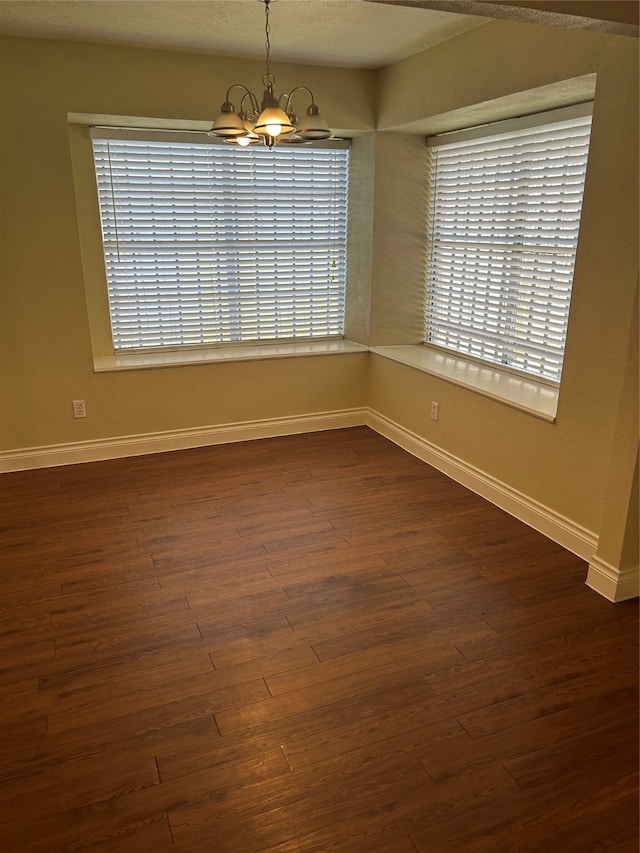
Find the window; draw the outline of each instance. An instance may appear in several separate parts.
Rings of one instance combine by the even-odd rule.
[[[316,146],[281,146],[273,150],[220,143],[202,134],[183,134],[94,128],[92,132],[113,343],[115,352],[264,341],[342,337],[343,329],[346,265],[348,150],[345,143]]]
[[[429,141],[429,254],[427,282],[425,342],[558,384],[561,375],[590,135],[591,104],[436,137]]]

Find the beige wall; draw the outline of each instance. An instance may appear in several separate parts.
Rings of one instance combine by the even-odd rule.
[[[425,190],[426,146],[424,137],[385,133],[376,133],[376,199],[374,223],[371,328],[371,346],[394,344],[417,344],[424,340],[424,282],[426,267],[426,229]]]
[[[593,134],[564,373],[557,422],[553,425],[408,367],[366,354],[104,374],[94,374],[77,223],[67,113],[83,112],[211,121],[230,81],[260,79],[261,64],[166,52],[7,38],[2,42],[2,237],[0,451],[337,410],[366,405],[527,497],[604,538],[607,561],[628,553],[637,489],[633,476],[638,431],[628,354],[634,350],[633,318],[638,266],[637,41],[624,37],[500,22],[480,27],[377,74],[366,72],[285,66],[278,74],[283,89],[301,80],[310,85],[332,126],[362,133],[354,148],[355,254],[351,257],[352,295],[347,322],[353,338],[364,343],[405,343],[417,340],[423,246],[424,127],[463,121],[482,105],[485,113],[522,100],[520,92],[537,89],[536,107],[555,90],[561,103],[571,102],[574,85],[557,83],[597,73]],[[70,400],[86,399],[89,418],[73,421]],[[429,420],[430,400],[440,402],[440,421]]]
[[[366,402],[366,353],[358,355],[178,368],[103,375],[94,374],[72,174],[68,113],[144,116],[172,120],[213,121],[231,81],[244,80],[259,87],[263,64],[167,52],[20,39],[3,39],[0,53],[2,65],[1,180],[2,281],[0,295],[1,359],[0,449],[7,450],[329,411],[361,406]],[[278,86],[286,89],[302,81],[310,87],[332,126],[370,132],[374,125],[374,74],[365,72],[285,66],[277,66]],[[85,399],[89,417],[75,421],[71,415],[71,400]]]
[[[550,424],[405,366],[374,357],[370,375],[370,406],[453,455],[598,535],[616,519],[619,526],[637,511],[631,486],[637,452],[638,414],[633,372],[624,369],[637,332],[633,326],[638,270],[638,47],[637,39],[500,22],[482,26],[388,69],[380,75],[378,108],[379,128],[415,134],[429,125],[452,129],[464,121],[465,112],[478,114],[478,103],[486,115],[497,114],[516,97],[524,113],[528,101],[518,93],[534,90],[529,99],[538,107],[570,102],[572,88],[580,92],[580,83],[553,85],[597,73],[594,119],[563,376],[556,424]],[[403,221],[402,200],[415,198],[415,183],[424,176],[423,153],[418,147],[413,158],[407,150],[391,198],[376,207],[374,246],[380,246],[388,234],[413,223]],[[423,263],[419,253],[408,259],[406,247],[396,252],[388,241],[382,267],[374,268],[373,292],[387,317],[400,317],[407,298],[403,277],[395,278],[389,272],[409,262]],[[619,528],[607,545],[609,559],[622,547]],[[441,403],[438,424],[429,420],[430,400]]]

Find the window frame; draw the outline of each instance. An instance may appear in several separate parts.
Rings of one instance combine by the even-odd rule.
[[[344,340],[344,329],[347,289],[349,200],[350,184],[349,180],[348,159],[345,166],[346,184],[344,191],[345,208],[341,210],[342,256],[342,328],[339,334],[305,336],[301,335],[273,337],[239,338],[233,341],[227,340],[147,347],[116,348],[112,331],[107,278],[97,180],[94,165],[92,138],[125,140],[203,143],[207,146],[224,146],[220,151],[225,151],[224,159],[233,154],[233,147],[200,131],[178,131],[159,128],[137,128],[109,125],[89,128],[83,127],[85,137],[89,136],[90,157],[93,174],[94,205],[98,220],[97,236],[102,264],[102,293],[100,310],[100,326],[107,320],[109,342],[105,342],[105,331],[102,327],[99,346],[94,346],[94,358],[103,359],[113,357],[125,364],[128,355],[135,356],[158,353],[162,356],[158,361],[163,361],[167,354],[176,353],[175,363],[192,363],[197,360],[197,351],[205,354],[217,349],[236,348],[246,353],[248,347],[258,347],[265,352],[280,349],[289,342],[293,347],[292,351],[309,351],[323,348],[300,346],[306,344],[336,343]],[[347,149],[351,146],[348,140],[329,140],[305,145],[304,148]],[[146,364],[149,359],[131,358],[130,363]],[[288,156],[295,156],[293,146],[288,146]],[[195,350],[193,358],[183,356],[189,350]],[[331,352],[336,351],[336,347],[327,347]],[[80,181],[76,180],[76,195]],[[90,255],[95,256],[95,244]],[[277,152],[268,152],[272,157]]]
[[[516,119],[507,119],[448,133],[437,134],[427,138],[427,146],[431,149],[453,143],[490,139],[501,134],[516,132],[589,117],[590,122],[593,111],[593,99],[568,107],[563,107],[530,114]],[[432,246],[433,231],[431,221],[433,214],[433,200],[430,196],[427,200],[428,208],[428,248],[425,272],[425,307],[423,347],[439,352],[450,359],[457,359],[489,369],[553,388],[559,388],[561,376],[554,378],[520,368],[511,364],[492,360],[466,350],[447,346],[438,341],[429,340],[429,311]],[[562,342],[562,358],[564,362],[564,348],[570,311],[570,302],[578,244],[581,213],[581,209],[577,217],[576,236],[576,244],[573,248],[571,278],[565,320],[565,336]],[[581,192],[584,194],[588,164],[585,160],[584,173]],[[590,135],[586,147],[588,157]],[[524,252],[529,250],[525,243]],[[514,243],[510,245],[515,248],[518,244]],[[429,180],[434,180],[431,174]]]

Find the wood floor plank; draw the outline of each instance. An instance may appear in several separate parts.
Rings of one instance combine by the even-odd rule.
[[[150,817],[125,824],[111,818],[97,815],[90,821],[74,821],[74,826],[62,816],[55,816],[35,821],[26,826],[20,827],[12,826],[5,830],[3,841],[9,851],[28,850],[32,853],[69,853],[75,849],[86,849],[104,851],[157,850],[158,842],[167,846],[159,848],[170,850],[171,834],[165,813],[157,813]]]
[[[379,683],[379,674],[373,669],[336,678],[289,692],[285,695],[273,697],[238,708],[230,710],[223,710],[215,715],[223,735],[266,725],[282,725],[284,720],[292,716],[303,714],[316,709],[346,700],[357,706],[361,698],[372,694]],[[414,683],[422,696],[431,692],[426,683],[420,684],[417,680],[415,670],[397,672],[392,676],[388,688],[397,689]]]
[[[285,582],[283,587],[287,595],[292,602],[302,603],[308,607],[353,600],[372,595],[404,589],[407,584],[399,575],[387,574],[369,570],[358,573],[341,572],[329,575],[325,574],[319,578],[308,581],[298,582],[292,577],[291,582]]]
[[[4,765],[0,781],[7,784],[5,797],[21,791],[22,780],[34,782],[34,797],[40,784],[38,780],[60,772],[59,768],[70,768],[90,760],[112,763],[112,755],[126,755],[134,766],[144,765],[150,757],[156,760],[156,753],[177,751],[191,747],[207,750],[212,742],[220,740],[220,734],[212,715],[172,718],[164,716],[137,714],[114,720],[108,728],[91,724],[80,726],[72,732],[54,733],[30,742],[28,750],[23,744],[3,751]]]
[[[436,821],[449,811],[454,812],[459,819],[471,805],[490,801],[514,789],[514,785],[501,768],[497,767],[456,783],[454,796],[452,786],[438,786],[420,779],[412,791],[400,790],[395,800],[382,807],[353,814],[343,821],[333,823],[296,840],[301,851],[342,850],[357,850],[363,852],[370,849],[394,850],[395,843],[398,850],[405,850],[407,836],[411,837],[423,825]],[[294,844],[284,843],[274,849],[284,852],[297,850]],[[432,851],[441,849],[436,846],[428,848]]]
[[[70,595],[78,593],[96,593],[118,587],[121,594],[126,595],[126,586],[145,585],[149,588],[155,588],[159,586],[156,567],[148,556],[139,554],[129,559],[113,559],[109,557],[84,563],[81,570],[76,572],[68,572],[69,578],[60,577],[60,587],[62,595]]]
[[[325,704],[323,694],[319,693],[320,703],[287,708],[287,701],[275,706],[273,716],[265,713],[268,709],[262,706],[248,718],[246,726],[236,724],[237,715],[229,715],[231,719],[225,719],[225,715],[218,715],[216,719],[220,719],[220,726],[225,728],[224,737],[238,737],[244,732],[252,737],[259,736],[276,735],[282,742],[286,736],[306,737],[335,729],[363,718],[371,719],[403,704],[412,705],[424,701],[430,694],[423,681],[411,677],[402,683],[395,682],[393,691],[381,691],[377,689],[371,693],[348,696]]]
[[[64,706],[64,701],[84,692],[94,690],[114,691],[119,689],[125,691],[131,686],[136,687],[165,682],[169,683],[179,675],[183,677],[195,677],[209,673],[212,669],[210,656],[204,648],[194,648],[191,644],[177,648],[173,646],[148,651],[134,655],[129,654],[117,660],[93,661],[77,668],[65,669],[40,677],[37,683],[37,695],[43,699],[52,694],[55,707],[60,708]]]
[[[121,597],[101,596],[97,601],[94,595],[80,594],[73,596],[66,596],[62,602],[50,609],[50,617],[52,626],[57,629],[63,628],[71,631],[76,630],[80,624],[94,630],[99,625],[107,627],[128,622],[140,623],[150,619],[173,615],[190,609],[189,602],[185,595],[172,596],[158,587],[157,593],[146,592],[142,597],[128,596],[124,602]]]
[[[265,582],[270,589],[273,585],[272,577],[266,565],[264,550],[258,549],[252,554],[224,556],[190,558],[187,563],[178,563],[165,568],[157,567],[157,585],[162,589],[176,595],[185,594],[191,602],[194,596],[210,594],[218,591],[222,598],[229,588],[232,596],[237,594],[238,584],[249,593],[254,586]]]
[[[631,727],[621,727],[617,722],[596,732],[591,732],[574,737],[561,744],[547,744],[518,757],[503,762],[503,766],[516,781],[521,788],[528,788],[547,783],[561,775],[567,778],[582,774],[590,774],[593,781],[598,767],[608,763],[611,751],[621,755],[627,755],[629,773],[637,768],[637,757],[634,753],[636,736]]]
[[[345,755],[356,750],[369,750],[371,755],[382,752],[409,749],[420,756],[434,744],[448,740],[459,734],[465,734],[455,719],[450,717],[434,721],[429,717],[430,702],[426,700],[397,708],[390,708],[382,713],[311,735],[291,736],[281,746],[292,769],[309,769],[332,758]]]
[[[585,587],[586,563],[367,428],[360,427],[8,474],[0,477],[0,829],[3,853],[69,853],[80,850],[135,853],[488,853],[525,851],[638,853],[638,602],[613,605]]]
[[[217,643],[207,643],[212,664],[217,671],[225,671],[230,669],[258,667],[262,673],[279,671],[282,667],[290,669],[289,662],[294,661],[300,666],[305,663],[315,664],[318,658],[306,637],[291,631],[283,634],[272,635],[261,639],[259,643],[254,642],[251,637],[235,637],[224,634]]]
[[[329,558],[323,552],[302,554],[298,553],[294,556],[270,553],[265,561],[268,571],[284,585],[304,578],[309,580],[326,578],[329,572],[333,573],[346,572],[359,574],[363,572],[368,573],[376,569],[384,571],[385,564],[382,556],[368,548],[349,548],[331,554]]]
[[[13,814],[30,814],[30,820],[37,821],[94,803],[105,803],[117,796],[159,784],[160,779],[156,762],[152,756],[141,757],[133,761],[127,756],[114,752],[96,758],[89,756],[73,764],[62,764],[53,769],[6,782],[0,785],[0,798],[4,804],[0,818],[0,832],[13,822]]]
[[[569,783],[556,779],[552,785],[541,786],[535,799],[516,785],[489,792],[490,799],[497,799],[495,795],[500,793],[494,809],[483,807],[482,796],[469,799],[462,810],[464,819],[452,819],[452,814],[443,812],[432,815],[410,834],[417,850],[426,851],[440,848],[450,850],[483,849],[500,850],[506,839],[520,836],[526,838],[530,835],[544,835],[550,824],[558,828],[558,847],[571,850],[572,840],[559,829],[559,816],[573,813],[576,819],[595,810],[592,803],[597,802],[603,813],[612,805],[627,799],[637,783],[637,773],[620,776],[615,785],[605,791],[597,779],[594,784],[585,784],[584,779]],[[605,850],[610,829],[607,825],[599,835]],[[492,845],[483,847],[483,839],[491,839]],[[622,847],[623,851],[634,851],[634,847]],[[590,844],[597,843],[593,833]],[[442,788],[452,783],[447,780]]]
[[[182,708],[188,709],[191,715],[207,716],[254,705],[257,701],[269,697],[269,692],[263,679],[223,687],[216,690],[216,673],[212,672],[196,681],[192,676],[188,681],[188,685],[176,685],[177,698],[166,690],[151,693],[147,690],[141,690],[142,696],[132,696],[118,697],[110,702],[85,700],[82,704],[66,709],[47,713],[47,730],[53,734],[74,729],[83,718],[89,717],[98,725],[110,720],[117,720],[127,716],[126,712],[132,705],[132,699],[142,718],[147,711],[164,709],[167,714],[174,714]]]
[[[195,592],[188,595],[190,609],[200,628],[202,635],[206,636],[210,633],[216,635],[227,628],[231,629],[236,622],[255,624],[269,616],[285,614],[290,604],[290,600],[284,589],[268,575],[255,582],[247,584],[246,594],[238,595],[237,588],[234,595],[232,590],[221,587],[217,596],[214,590],[204,595]],[[233,617],[225,613],[225,602],[233,606]]]
[[[238,775],[239,766],[243,768],[242,773],[248,779],[255,779],[260,772],[269,775],[274,772],[286,774],[291,770],[284,753],[274,736],[266,737],[251,737],[211,739],[207,742],[195,742],[179,748],[165,751],[159,750],[156,758],[160,777],[163,782],[199,772],[206,769],[223,767],[225,772],[231,776]]]
[[[420,756],[433,779],[448,778],[468,769],[480,768],[497,761],[504,763],[512,759],[527,755],[550,744],[561,744],[573,738],[594,733],[593,718],[602,721],[605,727],[609,724],[621,723],[633,730],[628,711],[621,722],[617,708],[628,708],[633,698],[633,690],[610,695],[610,700],[596,699],[515,725],[507,731],[503,731],[475,740],[464,730],[451,736],[448,742],[436,742],[431,744],[428,752]],[[621,765],[625,768],[629,754],[613,751]]]
[[[351,633],[360,630],[376,631],[378,627],[388,623],[432,614],[433,610],[423,597],[405,586],[396,591],[381,593],[344,602],[326,603],[321,606],[309,607],[290,605],[288,619],[294,629],[317,637],[325,637],[347,632]]]
[[[341,826],[334,825],[329,830],[313,834],[293,843],[286,843],[275,848],[269,847],[270,853],[287,853],[295,851],[299,853],[308,853],[326,851],[347,850],[353,853],[415,853],[415,847],[408,836],[380,835],[374,831],[356,834],[357,831],[346,831],[343,838],[339,837]],[[375,814],[363,816],[362,823],[375,821]]]
[[[282,777],[281,784],[274,784],[267,789],[252,784],[229,794],[231,804],[239,818],[230,825],[216,804],[176,809],[169,813],[173,833],[178,843],[206,838],[222,853],[241,850],[254,851],[262,849],[268,844],[281,843],[294,837],[293,827],[304,824],[309,832],[376,808],[382,808],[400,792],[431,785],[423,769],[413,760],[401,756],[388,758],[378,763],[354,764],[342,771],[350,797],[337,802],[331,787],[340,763],[330,762],[312,774],[304,774],[297,783],[288,777]]]
[[[402,820],[405,813],[414,814],[420,807],[419,796],[414,793],[407,793],[385,808],[377,808],[361,814],[356,818],[350,818],[339,823],[334,823],[321,829],[259,852],[262,853],[324,853],[340,851],[352,853],[415,853],[416,849],[408,835],[404,834]],[[386,825],[380,817],[392,813],[399,827]]]
[[[590,698],[610,694],[622,689],[632,687],[637,676],[632,672],[611,673],[605,678],[595,677],[588,680],[576,679],[568,680],[559,685],[547,685],[530,690],[514,697],[465,714],[458,715],[457,718],[472,737],[481,737],[508,729],[521,722],[556,712],[570,706],[579,704]]]
[[[413,653],[422,657],[427,672],[427,663],[431,660],[437,660],[437,669],[443,665],[440,661],[439,653],[446,647],[448,665],[465,660],[464,655],[453,645],[457,641],[464,642],[471,647],[476,642],[482,642],[488,638],[495,636],[495,631],[482,619],[466,619],[454,625],[445,623],[434,613],[420,613],[417,617],[412,615],[378,625],[374,634],[367,628],[360,630],[340,630],[330,625],[325,632],[316,631],[313,638],[313,647],[320,659],[325,660],[357,652],[371,647],[382,648],[389,646],[402,648],[407,644],[413,648]]]
[[[149,618],[145,621],[142,629],[129,622],[126,626],[118,625],[100,630],[93,629],[89,632],[66,632],[56,640],[56,659],[67,661],[69,669],[87,660],[93,661],[112,658],[134,653],[178,644],[182,641],[195,640],[202,637],[190,610],[167,616]]]
[[[637,819],[638,809],[638,799],[635,793],[617,798],[609,797],[606,809],[599,808],[573,815],[568,812],[556,818],[556,823],[560,831],[570,839],[576,851],[582,851],[588,849],[606,851],[632,851],[638,848]],[[604,799],[607,794],[603,791]]]

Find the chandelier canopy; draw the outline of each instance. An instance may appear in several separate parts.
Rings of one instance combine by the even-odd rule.
[[[277,143],[299,144],[315,140],[329,139],[333,134],[327,123],[320,114],[311,90],[301,85],[294,87],[291,92],[276,96],[274,91],[275,78],[271,70],[269,8],[271,0],[259,0],[264,3],[265,13],[266,58],[263,79],[264,91],[260,105],[254,93],[241,83],[234,83],[228,89],[219,114],[208,133],[244,146],[261,143],[272,149]],[[292,101],[294,94],[300,91],[306,92],[311,101],[300,121],[293,111]],[[238,112],[230,99],[233,89],[240,89]]]

